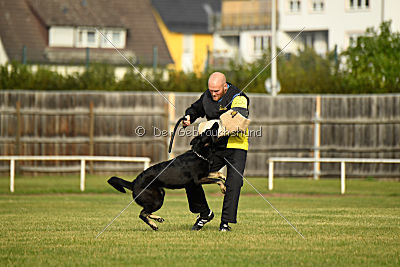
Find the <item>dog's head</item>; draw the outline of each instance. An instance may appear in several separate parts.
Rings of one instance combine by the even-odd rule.
[[[213,126],[205,131],[200,135],[191,140],[190,145],[192,146],[192,150],[193,150],[199,153],[204,156],[205,156],[209,153],[213,146],[217,141],[218,137],[218,127],[219,127],[218,123],[214,123]]]

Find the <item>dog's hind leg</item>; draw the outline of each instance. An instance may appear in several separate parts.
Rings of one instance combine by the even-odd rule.
[[[158,226],[152,221],[149,220],[149,219],[152,215],[148,213],[143,209],[140,213],[139,218],[141,219],[147,224],[154,230],[156,231],[158,230]]]
[[[152,219],[158,222],[162,222],[165,220],[157,215],[151,214],[160,209],[162,206],[165,194],[165,192],[162,188],[153,187],[152,188],[148,188],[144,191],[136,198],[136,202],[143,207],[143,209],[138,217],[141,219],[147,224],[154,230],[158,230],[158,226],[153,222],[148,219]],[[135,198],[135,193],[134,196]]]

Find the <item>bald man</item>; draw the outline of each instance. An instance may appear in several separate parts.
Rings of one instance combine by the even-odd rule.
[[[245,168],[248,146],[248,133],[229,136],[220,137],[217,142],[215,156],[212,160],[210,172],[219,171],[222,167],[227,166],[226,191],[224,198],[220,225],[219,231],[231,231],[230,223],[237,223],[237,213],[240,191],[243,184],[243,180],[242,176]],[[186,120],[182,124],[187,126],[194,122],[197,118],[206,116],[207,120],[218,119],[226,111],[232,109],[237,111],[248,119],[249,98],[235,86],[226,81],[225,75],[219,72],[215,72],[210,75],[208,82],[208,89],[202,94],[200,98],[187,109],[185,113]],[[199,185],[193,184],[185,188],[189,204],[190,211],[194,213],[199,213],[192,230],[201,230],[203,226],[214,218],[214,214],[210,209],[206,200],[203,188]]]

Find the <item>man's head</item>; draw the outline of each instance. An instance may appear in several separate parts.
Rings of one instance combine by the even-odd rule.
[[[208,82],[208,90],[209,90],[214,101],[218,101],[226,92],[228,88],[228,86],[226,82],[226,79],[224,74],[219,72],[215,72],[210,75]]]

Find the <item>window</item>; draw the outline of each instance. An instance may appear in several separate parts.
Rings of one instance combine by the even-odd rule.
[[[301,1],[299,0],[290,0],[289,3],[289,12],[294,13],[300,12],[301,10]]]
[[[82,28],[78,28],[77,32],[77,36],[75,44],[76,47],[97,47],[99,46],[98,39],[98,35],[96,31],[92,29]]]
[[[92,31],[88,31],[87,34],[87,42],[88,46],[92,46],[95,45],[96,41],[95,37],[96,33]]]
[[[369,9],[370,6],[369,3],[371,1],[367,0],[348,0],[349,9],[354,10]]]
[[[121,42],[120,39],[120,32],[115,32],[115,30],[112,34],[112,43],[113,41],[114,45],[119,46]]]
[[[311,32],[306,32],[306,34],[305,32],[303,36],[302,40],[303,38],[303,43],[304,47],[308,47],[313,48],[314,46],[315,37],[313,33]]]
[[[348,46],[353,47],[355,47],[357,43],[357,39],[364,34],[361,32],[359,33],[349,33],[348,36]]]
[[[118,48],[124,48],[126,40],[126,30],[122,29],[110,29],[104,28],[99,30],[102,34],[101,34],[92,28],[78,27],[76,31],[75,47],[87,47],[100,48],[98,47],[105,48],[113,48],[114,46]],[[104,39],[103,35],[106,37]]]
[[[268,36],[253,36],[253,49],[254,53],[258,53],[258,54],[263,52],[264,51],[269,48],[270,37]]]
[[[312,11],[315,12],[320,12],[324,10],[325,2],[324,0],[312,0]]]

